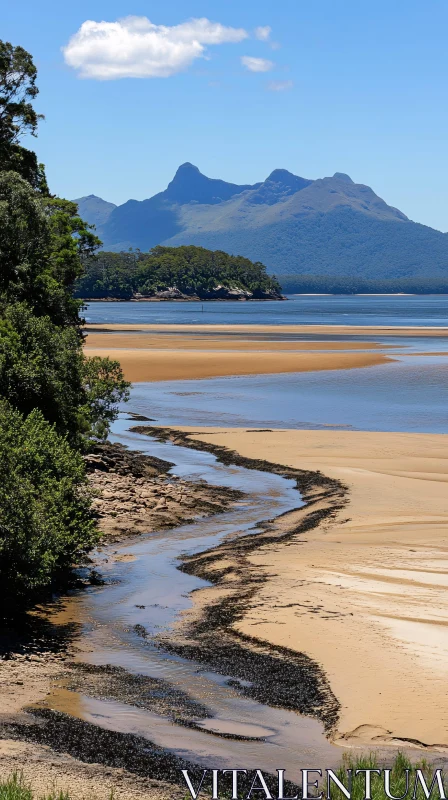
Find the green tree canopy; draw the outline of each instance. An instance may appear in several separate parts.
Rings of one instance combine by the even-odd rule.
[[[40,117],[32,105],[37,94],[36,69],[30,55],[22,48],[0,41],[0,566],[2,595],[22,597],[49,586],[56,577],[71,566],[96,541],[97,531],[90,510],[84,463],[80,451],[87,447],[90,437],[105,438],[118,406],[129,394],[119,363],[108,359],[86,359],[83,350],[81,302],[73,297],[73,286],[82,274],[82,261],[90,257],[100,243],[88,225],[79,217],[76,204],[49,194],[43,167],[37,163],[36,155],[19,144],[23,133],[35,135]]]
[[[11,169],[19,173],[35,188],[44,193],[48,191],[43,166],[38,163],[35,153],[20,146],[19,141],[23,134],[27,133],[35,136],[39,120],[43,119],[43,115],[36,113],[33,103],[39,91],[36,84],[37,70],[29,53],[20,46],[14,47],[11,43],[0,40],[0,161],[3,169]]]

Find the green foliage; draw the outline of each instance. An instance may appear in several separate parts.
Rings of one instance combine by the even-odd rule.
[[[0,41],[0,161],[3,170],[14,170],[24,177],[33,187],[43,192],[48,191],[43,166],[38,164],[35,153],[20,146],[17,142],[24,133],[36,134],[38,122],[44,117],[36,113],[32,103],[39,91],[36,85],[37,71],[30,54],[20,46],[13,47],[11,43]]]
[[[419,781],[417,781],[416,790],[414,795],[415,775],[415,770],[420,768],[429,789],[435,764],[429,765],[425,760],[413,765],[403,753],[399,752],[394,759],[391,765],[384,765],[391,768],[390,778],[391,794],[398,798],[405,796],[414,800],[427,800],[426,796]],[[365,800],[365,777],[363,773],[355,776],[356,770],[379,769],[384,768],[383,764],[379,763],[378,756],[374,753],[358,756],[350,754],[343,755],[342,765],[336,773],[340,781],[347,787],[347,770],[353,770],[351,800]],[[387,800],[387,796],[384,790],[384,777],[371,774],[371,794],[372,800]],[[333,784],[331,792],[331,800],[346,800],[345,794]],[[406,793],[406,769],[410,770],[409,777],[409,789]],[[437,798],[438,792],[436,787],[431,796]]]
[[[395,280],[418,278],[423,282],[429,277],[446,281],[448,270],[448,235],[423,225],[408,221],[378,219],[350,208],[341,207],[321,213],[295,214],[293,208],[279,221],[272,223],[269,218],[271,206],[260,207],[258,226],[244,225],[244,216],[230,227],[220,218],[218,205],[215,220],[202,223],[199,206],[187,211],[194,219],[195,227],[175,236],[172,244],[182,244],[184,240],[208,248],[223,248],[229,252],[238,252],[249,258],[262,261],[269,271],[291,275],[327,275],[336,279],[340,276],[349,276],[356,279]]]
[[[90,257],[100,242],[79,216],[75,203],[49,196],[43,168],[37,164],[36,155],[17,144],[23,132],[35,134],[39,118],[31,104],[37,93],[36,72],[31,56],[24,50],[0,41],[0,554],[1,592],[11,598],[25,599],[48,586],[95,543],[97,536],[86,485],[84,463],[79,451],[87,446],[89,437],[104,438],[117,412],[117,403],[128,398],[128,385],[124,380],[119,363],[104,359],[85,359],[80,314],[82,303],[73,298],[73,285],[82,273],[82,260]]]
[[[34,310],[35,314],[49,314],[56,324],[79,323],[80,302],[73,299],[73,285],[82,272],[82,258],[92,254],[99,241],[77,214],[76,204],[57,198],[42,197],[15,171],[0,172],[0,295],[8,302],[26,301]]]
[[[35,409],[25,418],[4,400],[0,400],[0,570],[2,577],[2,593],[6,592],[13,597],[19,597],[48,586],[58,573],[69,568],[78,557],[90,548],[96,540],[95,526],[89,512],[90,502],[87,491],[83,460],[44,418],[41,412]]]
[[[166,289],[174,287],[187,295],[195,295],[204,299],[214,296],[217,285],[251,291],[255,297],[262,297],[271,292],[280,292],[280,287],[275,277],[267,276],[265,266],[259,262],[254,263],[240,256],[233,256],[221,251],[212,251],[190,245],[178,247],[155,247],[148,253],[112,253],[102,252],[96,257],[87,261],[85,273],[77,285],[77,296],[90,298],[113,297],[121,299],[129,299],[136,292],[149,296]]]
[[[74,328],[56,326],[48,316],[36,317],[24,303],[7,306],[0,320],[0,394],[24,414],[30,414],[34,408],[39,408],[50,423],[55,424],[58,431],[76,441],[81,428],[88,428],[79,421],[80,409],[85,401],[82,383],[83,357],[78,334]]]
[[[119,363],[106,358],[84,359],[79,334],[75,328],[55,325],[49,317],[36,317],[25,304],[7,306],[0,321],[0,396],[4,397],[25,415],[30,414],[34,408],[39,408],[47,420],[54,425],[59,433],[67,436],[74,446],[81,446],[84,437],[106,438],[110,423],[116,418],[117,403],[128,398],[128,383],[124,380]]]
[[[128,400],[129,394],[129,383],[124,380],[122,370],[119,362],[108,358],[94,357],[82,360],[83,389],[86,397],[85,408],[90,434],[98,439],[106,439],[109,429],[109,425],[116,417],[119,402]]]
[[[0,782],[0,800],[34,800],[35,796],[29,784],[26,783],[21,773],[15,773],[5,781]],[[39,798],[39,800],[69,800],[71,796],[67,793],[62,791],[54,791]]]

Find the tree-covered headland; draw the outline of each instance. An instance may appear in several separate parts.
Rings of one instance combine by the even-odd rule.
[[[40,118],[32,105],[38,93],[36,68],[30,55],[22,48],[0,40],[0,556],[1,594],[11,602],[29,599],[52,586],[97,541],[98,533],[91,510],[83,457],[91,439],[106,438],[110,422],[117,414],[117,403],[128,396],[128,388],[118,362],[99,358],[87,359],[83,352],[82,301],[74,297],[74,286],[81,278],[84,261],[92,257],[100,241],[78,215],[76,204],[50,194],[43,164],[39,164],[35,153],[20,144],[24,134],[35,136]]]
[[[87,254],[84,260],[85,269],[76,285],[76,295],[82,298],[95,299],[112,298],[126,300],[140,296],[149,297],[178,296],[203,300],[216,299],[281,299],[281,288],[276,278],[267,274],[265,266],[260,262],[253,262],[241,256],[233,256],[219,250],[214,251],[192,245],[175,247],[157,246],[147,253],[138,251],[122,252],[101,252],[93,256]]]

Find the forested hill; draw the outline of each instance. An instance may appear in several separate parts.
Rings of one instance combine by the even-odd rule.
[[[414,222],[382,199],[368,186],[353,182],[349,176],[342,173],[316,180],[299,177],[283,169],[276,169],[262,182],[251,186],[231,184],[205,176],[191,163],[181,165],[165,190],[144,201],[131,200],[112,209],[99,198],[81,198],[78,202],[81,215],[88,221],[97,222],[97,232],[106,250],[119,251],[132,247],[147,250],[159,244],[167,246],[192,245],[239,254],[265,264],[269,273],[288,275],[341,276],[358,279],[381,280],[438,278],[440,283],[448,277],[448,234]]]
[[[157,246],[147,253],[136,252],[100,252],[97,256],[86,259],[84,273],[77,283],[76,296],[85,299],[115,298],[124,300],[144,297],[158,299],[282,299],[280,286],[275,277],[268,276],[264,265],[259,262],[254,263],[240,256],[233,256],[221,251],[213,251],[194,246],[167,247]]]

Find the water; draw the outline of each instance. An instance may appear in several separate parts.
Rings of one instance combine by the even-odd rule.
[[[444,433],[448,432],[448,374],[446,357],[410,356],[388,364],[360,369],[289,374],[229,377],[200,380],[134,384],[129,411],[150,415],[158,425],[192,425],[255,428],[327,428],[332,425],[354,430]]]
[[[195,302],[102,302],[88,303],[85,315],[87,322],[94,323],[211,324],[240,324],[283,325],[299,324],[314,325],[375,325],[398,326],[429,326],[442,327],[448,325],[448,295],[420,296],[310,296],[290,295],[286,301],[243,302],[239,301],[215,301],[202,304]]]
[[[169,636],[180,615],[192,606],[191,591],[208,585],[205,581],[177,570],[181,554],[198,552],[216,545],[227,535],[257,534],[256,524],[265,519],[301,506],[303,502],[292,481],[273,474],[219,464],[213,455],[165,443],[159,443],[125,430],[130,424],[122,419],[115,424],[112,438],[134,448],[175,462],[174,474],[244,490],[248,497],[228,513],[166,531],[151,533],[119,548],[120,558],[126,557],[125,561],[114,559],[118,545],[106,546],[98,555],[98,568],[110,585],[85,591],[67,602],[63,617],[82,622],[82,631],[76,643],[80,660],[95,664],[113,664],[134,673],[165,680],[209,708],[213,718],[197,721],[204,730],[193,730],[174,723],[164,715],[112,700],[102,700],[56,687],[46,702],[54,709],[68,713],[108,729],[141,735],[176,754],[206,767],[262,769],[274,773],[279,766],[286,769],[290,779],[299,780],[300,765],[312,763],[338,764],[341,752],[326,739],[321,722],[283,709],[269,707],[237,693],[228,682],[230,677],[207,670],[199,664],[166,652],[163,648],[163,637]],[[248,737],[244,740],[222,739],[222,733]],[[148,636],[143,638],[134,629],[135,624],[144,627]],[[156,645],[153,637],[161,635],[162,647]]]
[[[122,545],[104,548],[98,556],[99,568],[109,585],[90,589],[67,602],[66,615],[81,624],[78,659],[95,664],[114,664],[134,673],[163,679],[209,708],[212,718],[197,721],[205,730],[192,730],[173,723],[167,716],[116,701],[98,699],[57,687],[49,700],[50,705],[106,728],[141,735],[173,752],[207,767],[275,770],[284,767],[290,779],[298,779],[300,765],[314,763],[332,766],[340,761],[341,750],[328,741],[319,721],[242,697],[229,683],[230,675],[220,675],[154,645],[171,636],[182,615],[192,607],[192,592],[208,584],[178,570],[180,556],[214,547],[225,537],[257,532],[257,523],[302,505],[302,499],[291,481],[275,475],[219,464],[212,455],[130,434],[124,414],[113,428],[113,439],[175,463],[175,475],[245,490],[247,499],[225,514],[167,531],[152,533]],[[196,425],[287,428],[326,428],[332,425],[348,429],[435,432],[447,432],[446,357],[416,354],[447,351],[447,340],[441,337],[403,336],[373,339],[390,346],[394,362],[370,368],[322,372],[221,378],[134,385],[128,410],[154,418],[159,425]],[[205,303],[203,314],[197,303],[90,303],[86,316],[89,322],[116,323],[205,323],[272,324],[280,329],[270,339],[332,339],[331,335],[289,334],[281,330],[283,324],[333,324],[441,327],[447,325],[448,297],[296,297],[282,303]],[[223,732],[251,738],[237,741],[220,737]],[[138,636],[135,625],[144,627],[148,637]],[[359,336],[355,339],[368,342],[374,337]]]

